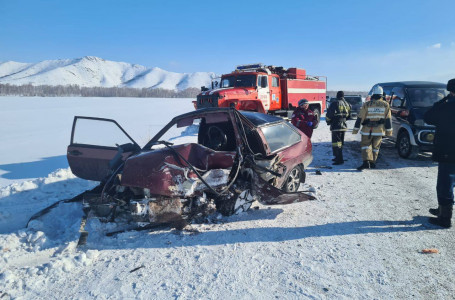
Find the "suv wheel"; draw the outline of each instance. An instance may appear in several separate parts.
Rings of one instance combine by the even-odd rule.
[[[412,159],[417,157],[419,150],[418,152],[418,147],[412,145],[410,139],[409,134],[404,131],[399,133],[396,144],[399,156],[404,158],[408,158]]]

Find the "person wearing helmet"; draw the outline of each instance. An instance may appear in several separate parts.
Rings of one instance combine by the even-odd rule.
[[[424,121],[428,124],[435,125],[436,129],[434,141],[434,148],[432,156],[434,160],[438,162],[438,170],[436,191],[437,191],[438,208],[430,209],[430,213],[436,216],[429,219],[430,223],[446,228],[450,228],[454,201],[455,169],[455,126],[453,120],[455,113],[455,79],[450,79],[447,84],[447,90],[450,92],[448,96],[437,102],[424,114]]]
[[[332,133],[332,149],[334,157],[333,161],[333,165],[340,165],[344,163],[343,155],[342,150],[344,143],[345,132],[347,131],[347,127],[346,120],[350,118],[351,110],[351,106],[344,98],[344,91],[338,91],[336,100],[331,102],[326,114],[326,121],[329,126]]]
[[[292,114],[291,123],[296,127],[303,132],[310,138],[312,136],[314,128],[317,126],[318,120],[316,116],[309,108],[309,101],[306,99],[302,99],[298,101],[298,106]]]
[[[353,129],[352,133],[357,134],[360,130],[361,136],[361,148],[363,164],[357,168],[360,171],[364,169],[376,168],[376,161],[378,157],[383,135],[391,136],[392,132],[391,111],[388,103],[382,99],[383,95],[383,88],[377,85],[373,88],[371,101],[365,102],[362,107]],[[361,131],[360,129],[360,125],[362,125]]]

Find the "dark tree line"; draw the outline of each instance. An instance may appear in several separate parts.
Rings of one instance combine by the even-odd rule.
[[[366,97],[368,94],[368,92],[364,91],[344,91],[344,94],[347,95],[359,95],[363,97]],[[336,97],[337,91],[327,91],[327,96],[331,97],[329,98]]]
[[[159,88],[152,89],[148,88],[136,89],[138,88],[116,87],[81,87],[77,85],[56,85],[58,86],[44,85],[34,86],[30,84],[24,85],[20,85],[0,84],[0,96],[36,96],[49,97],[66,96],[89,97],[138,97],[161,98],[195,98],[200,91],[198,88],[188,88],[181,91],[177,91]],[[364,97],[368,94],[364,91],[345,91],[345,95],[360,95]],[[327,91],[327,95],[330,97],[336,97],[336,91]]]
[[[31,96],[54,97],[66,96],[89,97],[137,97],[160,98],[195,98],[200,91],[198,88],[188,88],[181,91],[177,91],[159,88],[152,89],[148,88],[144,88],[140,89],[136,88],[118,87],[81,87],[77,85],[59,85],[55,86],[47,85],[42,85],[34,86],[30,84],[24,85],[20,85],[0,84],[0,96]]]

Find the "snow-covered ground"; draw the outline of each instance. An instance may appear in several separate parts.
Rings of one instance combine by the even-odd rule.
[[[82,211],[79,203],[62,204],[47,215],[25,226],[29,217],[42,208],[61,199],[69,198],[96,185],[72,176],[64,159],[74,114],[115,118],[141,145],[173,116],[192,109],[191,99],[11,98],[0,98],[0,184],[0,298],[47,299],[267,299],[276,298],[305,299],[455,299],[455,268],[454,229],[440,230],[426,222],[428,208],[435,206],[436,165],[426,154],[413,161],[400,159],[392,145],[384,142],[377,170],[355,171],[360,162],[359,137],[347,133],[345,151],[346,165],[331,167],[330,131],[323,121],[313,136],[314,161],[307,171],[307,181],[303,189],[316,188],[318,200],[282,206],[270,207],[254,204],[258,208],[239,215],[219,219],[217,223],[193,225],[193,230],[181,232],[164,228],[153,232],[128,232],[109,237],[103,235],[110,226],[90,219],[88,244],[81,249],[75,248]],[[422,249],[437,248],[438,254],[423,254]]]
[[[69,144],[72,125],[74,116],[82,116],[101,117],[115,119],[132,137],[139,145],[143,145],[152,137],[168,122],[175,116],[193,109],[192,99],[129,98],[102,98],[52,97],[48,98],[40,97],[0,97],[0,187],[19,181],[45,176],[58,168],[64,168],[68,167],[66,159],[66,148]]]

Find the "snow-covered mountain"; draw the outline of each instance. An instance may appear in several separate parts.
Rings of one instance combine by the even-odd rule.
[[[120,87],[143,88],[160,88],[180,91],[192,87],[198,88],[209,85],[212,78],[216,77],[215,73],[211,72],[180,73],[170,72],[156,67],[150,68],[140,65],[105,60],[94,56],[87,56],[82,58],[72,59],[48,60],[37,63],[23,63],[11,61],[5,62],[0,62],[0,83],[5,84],[21,85],[25,84],[40,85],[68,85],[75,84],[85,87]]]

